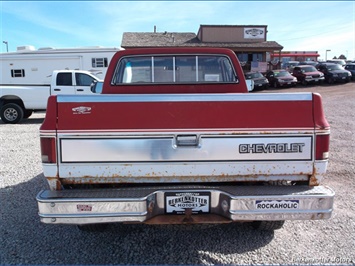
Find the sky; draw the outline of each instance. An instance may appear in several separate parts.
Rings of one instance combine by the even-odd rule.
[[[1,20],[0,29],[1,40],[0,53],[16,51],[18,46],[31,45],[37,49],[43,47],[63,48],[93,46],[114,47],[120,47],[123,32],[153,32],[156,25],[157,32],[191,32],[197,34],[200,25],[267,25],[267,41],[275,41],[284,47],[282,51],[317,51],[320,55],[319,59],[325,59],[326,49],[328,59],[338,57],[342,54],[351,60],[355,60],[355,1],[0,1]]]

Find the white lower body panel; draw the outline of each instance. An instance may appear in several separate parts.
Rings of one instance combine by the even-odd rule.
[[[59,175],[61,179],[76,180],[77,183],[91,183],[96,180],[96,184],[105,181],[109,183],[147,183],[160,181],[163,182],[213,182],[236,181],[260,181],[279,180],[283,178],[290,181],[306,181],[313,172],[313,163],[309,162],[290,162],[281,164],[277,162],[216,162],[197,162],[193,163],[139,163],[131,164],[127,163],[97,164],[87,164],[83,163],[69,164],[61,164],[59,171]]]
[[[318,175],[325,172],[327,161],[321,162],[315,167],[314,158],[314,137],[311,133],[265,134],[261,135],[255,134],[197,133],[192,131],[192,133],[168,133],[161,135],[144,133],[133,135],[85,135],[61,134],[57,145],[58,151],[58,166],[60,179],[68,183],[114,183],[189,182],[266,181],[274,180],[305,181],[314,174]],[[45,176],[53,177],[52,166],[44,165]]]

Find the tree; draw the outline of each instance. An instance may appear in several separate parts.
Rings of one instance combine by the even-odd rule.
[[[346,56],[345,57],[342,53],[339,57],[339,59],[343,59],[346,60],[347,59]]]

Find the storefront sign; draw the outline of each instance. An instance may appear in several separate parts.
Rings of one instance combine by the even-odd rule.
[[[264,39],[265,37],[265,29],[263,28],[244,28],[244,38],[247,39]]]

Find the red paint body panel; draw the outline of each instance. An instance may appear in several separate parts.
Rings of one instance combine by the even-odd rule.
[[[57,105],[57,96],[55,95],[53,95],[49,97],[47,103],[47,107],[45,119],[41,127],[41,130],[52,130],[52,131],[57,129]]]
[[[130,131],[139,130],[153,130],[160,131],[194,129],[225,129],[238,130],[272,129],[276,130],[281,129],[285,129],[314,128],[313,113],[313,106],[312,101],[278,101],[256,102],[249,101],[245,102],[130,102],[106,103],[105,102],[85,103],[80,103],[80,106],[87,106],[91,107],[91,114],[73,114],[72,108],[78,107],[79,103],[58,103],[58,130],[126,130]]]
[[[323,110],[322,99],[320,94],[314,92],[313,97],[314,113],[314,117],[315,121],[314,122],[317,129],[329,129],[330,127],[330,126],[325,117],[324,111]]]

